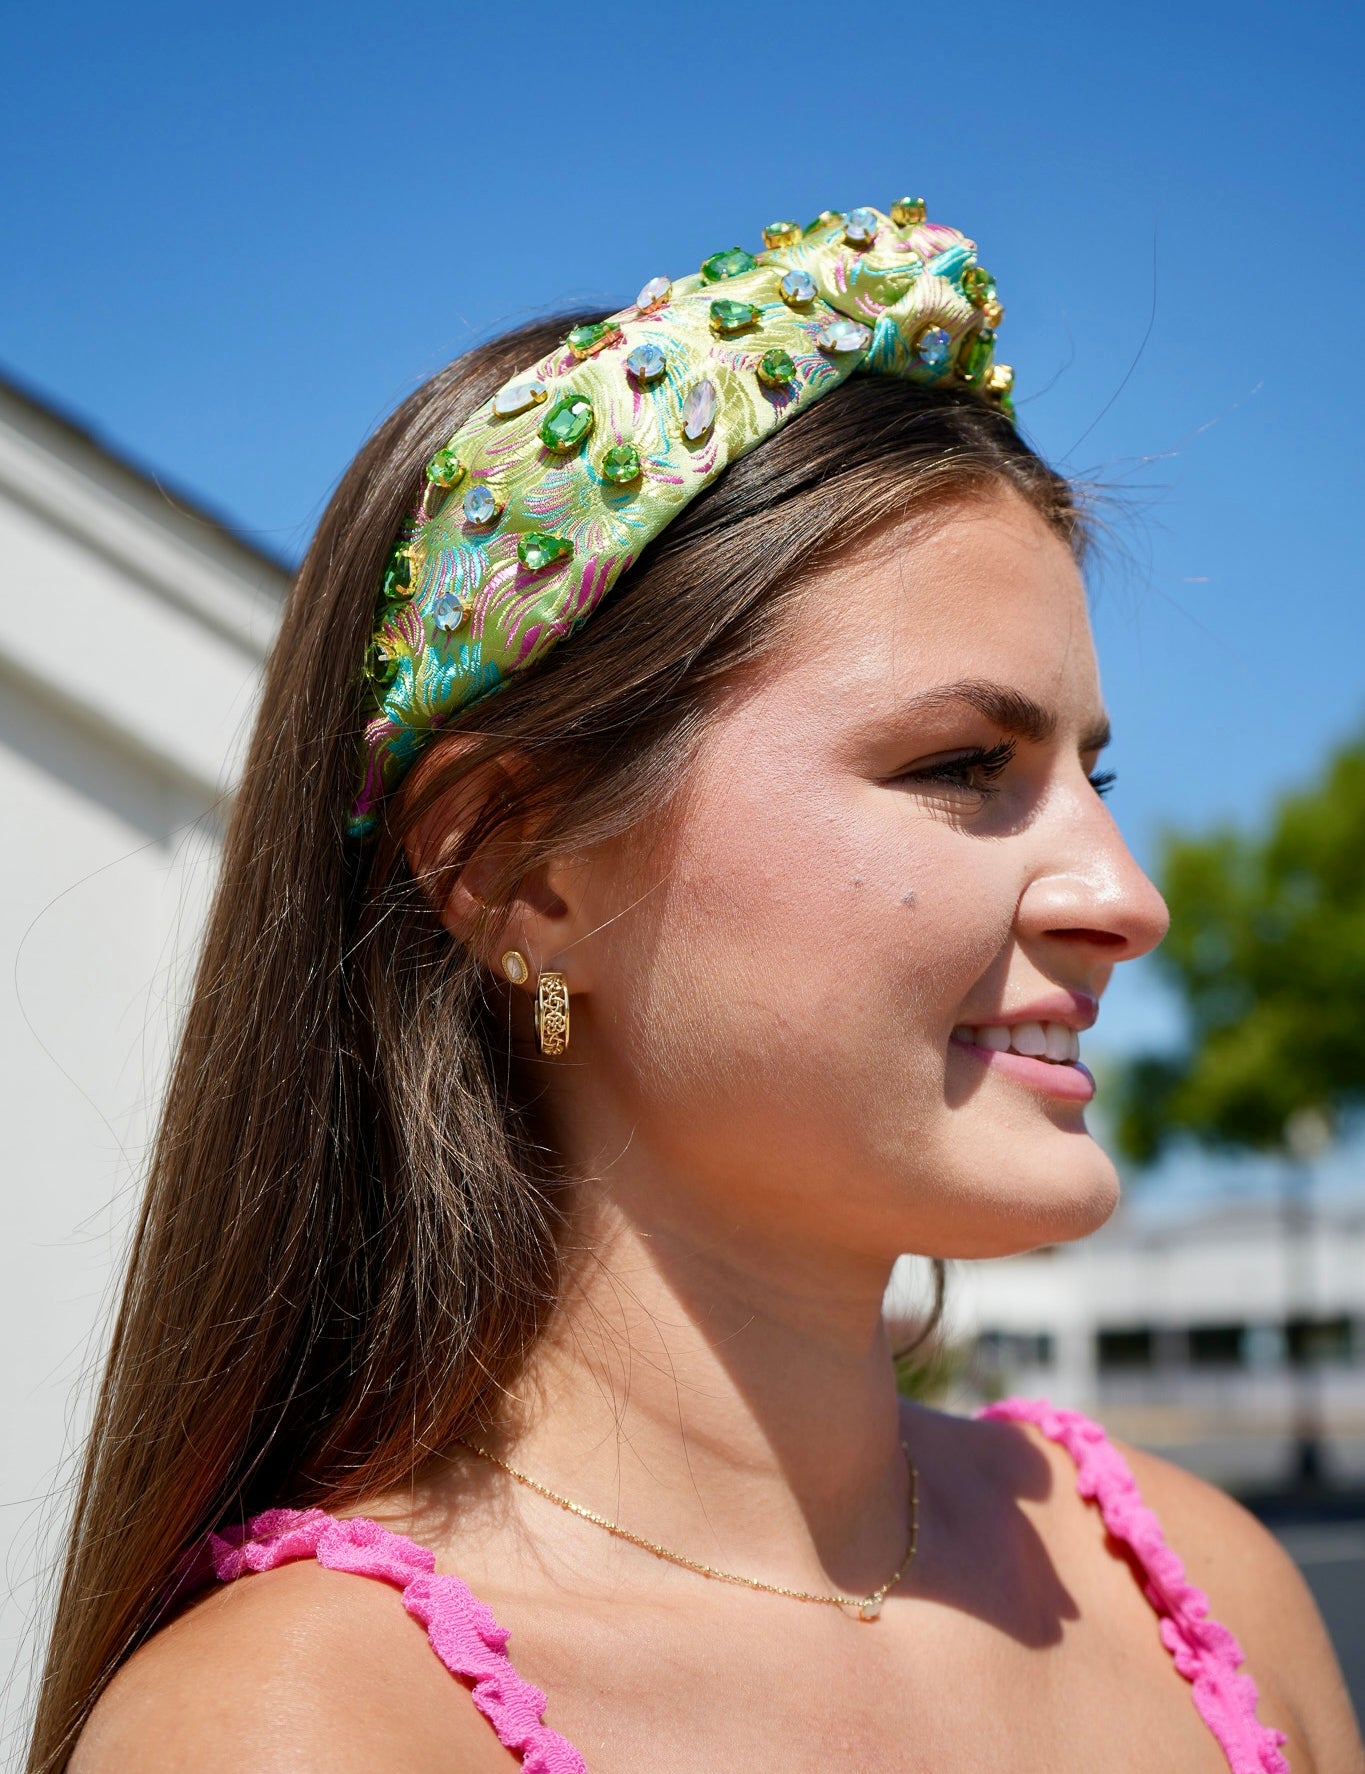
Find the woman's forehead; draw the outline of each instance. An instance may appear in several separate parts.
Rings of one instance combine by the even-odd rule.
[[[811,574],[786,644],[772,662],[771,689],[798,699],[816,693],[831,717],[838,707],[931,712],[935,701],[946,706],[955,685],[988,685],[1044,710],[1053,721],[1098,723],[1103,713],[1083,582],[1068,545],[1021,498],[1005,493],[958,503],[932,522],[887,526]]]

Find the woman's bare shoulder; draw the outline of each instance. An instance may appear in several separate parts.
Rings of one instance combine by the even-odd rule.
[[[1160,1457],[1115,1440],[1131,1468],[1143,1498],[1159,1520],[1167,1544],[1179,1555],[1190,1581],[1208,1596],[1210,1615],[1232,1631],[1244,1653],[1245,1665],[1267,1697],[1260,1714],[1269,1722],[1285,1723],[1294,1742],[1307,1746],[1307,1759],[1290,1757],[1291,1766],[1309,1766],[1326,1774],[1365,1774],[1365,1755],[1334,1650],[1308,1586],[1280,1542],[1245,1508],[1225,1492]],[[1272,1716],[1271,1692],[1289,1715],[1284,1722]]]
[[[216,1589],[153,1637],[124,1665],[98,1702],[73,1754],[70,1774],[177,1774],[188,1767],[205,1774],[373,1774],[400,1766],[417,1774],[504,1774],[517,1763],[473,1706],[466,1686],[452,1679],[431,1651],[422,1627],[405,1613],[396,1588],[300,1562]]]
[[[1156,1516],[1166,1543],[1180,1558],[1190,1582],[1207,1595],[1210,1615],[1234,1633],[1260,1694],[1259,1718],[1288,1732],[1287,1759],[1298,1774],[1365,1774],[1365,1755],[1335,1655],[1308,1586],[1281,1545],[1248,1510],[1225,1492],[1168,1461],[1111,1437],[1112,1444],[1128,1463],[1144,1502]],[[1014,1494],[1034,1502],[1034,1518],[1053,1546],[1092,1557],[1075,1503],[1075,1467],[1069,1454],[1029,1421],[959,1419],[955,1427],[980,1439],[976,1458]]]

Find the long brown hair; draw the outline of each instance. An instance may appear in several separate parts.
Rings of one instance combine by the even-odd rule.
[[[406,1480],[423,1459],[495,1414],[497,1396],[526,1357],[556,1297],[565,1189],[525,1114],[509,1057],[505,1005],[470,946],[448,938],[404,861],[402,831],[443,791],[491,755],[515,752],[529,765],[464,849],[481,842],[494,819],[535,834],[508,863],[509,881],[534,858],[657,818],[719,685],[772,642],[775,612],[814,562],[882,520],[1002,484],[1015,490],[1076,547],[1081,527],[1071,494],[1000,414],[971,394],[927,391],[880,376],[854,377],[728,471],[668,528],[579,636],[451,726],[475,739],[434,772],[421,795],[398,796],[378,843],[363,851],[344,836],[359,750],[360,676],[380,575],[430,455],[511,373],[551,348],[570,320],[528,326],[462,358],[413,394],[365,446],[336,491],[294,586],[270,666],[164,1111],[79,1485],[29,1762],[31,1774],[60,1768],[103,1685],[165,1616],[205,1531],[273,1504],[350,1503]]]

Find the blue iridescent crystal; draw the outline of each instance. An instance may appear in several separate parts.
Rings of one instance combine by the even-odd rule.
[[[860,323],[846,319],[837,319],[820,328],[815,334],[814,341],[818,348],[827,352],[843,354],[865,350],[871,339],[871,330]]]
[[[671,293],[671,280],[664,276],[658,276],[651,279],[643,286],[636,299],[636,308],[640,313],[651,312],[664,304]]]
[[[547,391],[543,383],[535,378],[528,378],[511,384],[503,388],[493,397],[492,410],[499,417],[514,416],[547,399]]]
[[[448,632],[459,628],[467,613],[466,607],[458,597],[451,593],[443,593],[435,602],[432,613],[433,622],[438,629]]]
[[[683,435],[688,441],[696,442],[706,437],[713,427],[718,412],[718,395],[714,384],[708,379],[702,379],[689,390],[683,405]]]
[[[475,525],[486,525],[492,523],[499,514],[501,507],[494,495],[487,486],[479,485],[469,489],[463,500],[463,511],[466,521]]]
[[[845,225],[845,239],[848,244],[863,247],[870,246],[876,238],[879,226],[879,218],[875,210],[867,207],[854,208],[848,213]]]
[[[795,269],[786,273],[780,282],[780,292],[784,301],[790,305],[804,306],[814,300],[817,293],[816,285],[813,278],[803,270]]]
[[[666,355],[659,345],[652,343],[644,343],[634,348],[625,359],[627,370],[638,382],[647,383],[655,381],[664,375],[667,365]]]
[[[952,341],[950,333],[941,326],[930,326],[920,336],[916,343],[915,354],[918,360],[928,367],[937,368],[946,363],[951,353]]]

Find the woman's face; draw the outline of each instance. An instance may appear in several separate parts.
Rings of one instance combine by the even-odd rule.
[[[1104,1221],[1117,1199],[1115,1171],[1084,1126],[1092,1081],[1075,1062],[1115,963],[1148,952],[1166,931],[1164,902],[1131,858],[1093,781],[1106,724],[1082,583],[1068,549],[1018,497],[1004,491],[946,507],[930,521],[885,529],[810,582],[788,640],[727,697],[706,735],[663,839],[644,856],[630,843],[602,854],[581,874],[585,936],[555,956],[576,995],[572,1065],[556,1071],[553,1114],[578,1157],[637,1191],[683,1228],[829,1242],[866,1257],[989,1255],[1082,1235]]]

